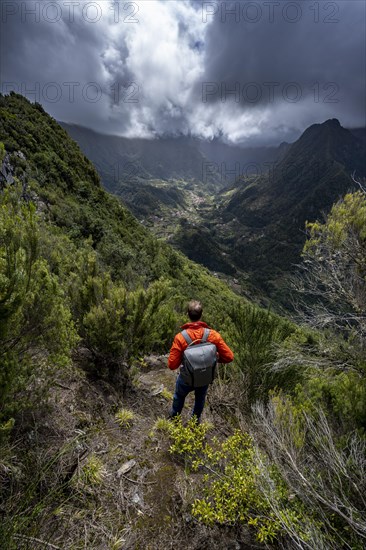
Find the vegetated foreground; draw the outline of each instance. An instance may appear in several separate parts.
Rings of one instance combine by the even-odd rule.
[[[33,105],[19,95],[0,96],[0,187],[0,336],[1,370],[0,539],[5,548],[169,548],[181,543],[188,548],[364,548],[366,534],[365,491],[366,364],[365,355],[366,198],[362,189],[335,205],[324,223],[311,224],[304,254],[303,272],[296,283],[299,315],[295,323],[258,308],[231,292],[223,283],[151,235],[117,200],[102,190],[95,169],[66,134],[37,104]],[[219,368],[220,375],[210,390],[202,426],[190,422],[187,409],[181,422],[166,421],[176,377],[164,367],[172,337],[183,321],[186,301],[193,296],[204,301],[206,321],[220,331],[235,352],[235,364]]]
[[[14,427],[13,440],[18,441],[17,458],[6,462],[9,469],[5,475],[15,489],[27,484],[18,492],[13,492],[6,502],[9,517],[3,526],[3,540],[7,541],[7,548],[37,548],[48,542],[59,548],[168,548],[180,543],[189,548],[222,548],[253,547],[253,533],[247,528],[204,526],[192,514],[192,502],[203,476],[203,471],[189,472],[188,463],[173,457],[169,450],[169,439],[160,432],[164,425],[161,419],[169,409],[176,376],[166,368],[166,358],[150,356],[136,368],[132,386],[123,398],[109,382],[91,379],[76,368],[72,371],[60,373],[50,390],[47,410],[35,410],[23,416],[21,424]],[[226,406],[221,410],[218,402],[211,408],[212,394],[205,415],[205,422],[213,422],[210,433],[222,438],[227,436]],[[78,361],[87,362],[88,354],[84,351]],[[225,395],[226,403],[234,405],[231,395]],[[188,399],[188,406],[192,404],[192,399]]]

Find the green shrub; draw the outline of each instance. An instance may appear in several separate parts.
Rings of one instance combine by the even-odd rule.
[[[3,143],[1,141],[0,143],[0,164],[2,163],[5,157],[6,153],[5,147]]]
[[[13,399],[17,393],[25,388],[40,372],[65,365],[70,359],[71,350],[77,341],[77,337],[64,293],[57,277],[51,273],[48,263],[39,254],[39,224],[34,205],[23,203],[20,197],[20,189],[15,187],[6,191],[0,198],[0,354],[1,359],[0,384],[2,399],[0,414],[5,416],[21,406]],[[33,399],[38,399],[34,393]]]
[[[304,384],[300,385],[296,388],[295,397],[299,407],[303,407],[309,409],[313,409],[321,406],[333,426],[337,428],[339,436],[343,435],[347,435],[357,429],[361,435],[366,433],[366,380],[355,370],[344,371],[334,368],[322,369],[320,368],[316,369],[312,368],[309,372]]]
[[[95,352],[111,358],[125,360],[129,358],[135,358],[145,353],[165,351],[173,336],[176,323],[176,316],[174,312],[174,297],[171,286],[167,281],[160,280],[151,284],[147,290],[141,289],[134,291],[128,291],[122,286],[110,282],[107,286],[99,301],[84,317],[83,323],[86,343]]]
[[[231,323],[231,331],[235,354],[235,364],[242,376],[242,382],[246,388],[246,399],[248,407],[258,399],[267,399],[268,391],[277,385],[281,387],[292,386],[296,383],[295,373],[291,371],[290,375],[282,376],[282,373],[276,374],[270,367],[276,356],[276,346],[282,342],[294,332],[295,326],[284,319],[267,311],[242,303],[236,303],[229,312]]]
[[[257,540],[264,543],[272,542],[286,532],[282,523],[274,513],[263,491],[259,456],[266,461],[266,467],[271,476],[272,498],[282,510],[283,518],[292,517],[292,528],[296,522],[310,521],[310,517],[304,518],[299,499],[289,500],[289,492],[277,469],[269,464],[267,459],[259,453],[251,436],[238,430],[224,441],[220,443],[217,438],[212,438],[210,443],[206,441],[206,435],[210,427],[207,423],[199,425],[192,419],[185,428],[178,419],[168,424],[162,423],[161,428],[168,433],[171,440],[170,452],[184,458],[194,471],[206,471],[202,484],[197,485],[196,494],[203,493],[200,497],[196,498],[192,506],[192,514],[200,521],[205,524],[239,525],[244,524],[254,527]]]
[[[293,522],[292,516],[288,516],[290,521],[283,523],[284,530],[299,547],[306,545],[311,548],[324,547],[334,550],[341,548],[346,540],[351,549],[362,549],[366,525],[364,513],[366,489],[364,471],[365,467],[366,439],[354,432],[347,437],[339,437],[338,426],[332,423],[332,418],[328,419],[319,402],[293,398],[280,393],[275,395],[267,406],[257,404],[254,411],[254,416],[256,432],[262,441],[264,449],[277,476],[274,478],[268,466],[268,460],[263,459],[263,454],[257,454],[260,473],[259,484],[261,492],[265,495],[275,517],[281,522],[287,514],[284,505],[276,499],[273,488],[278,476],[284,480],[289,494],[302,504],[297,509],[303,511],[301,521]],[[307,523],[312,526],[311,530],[306,528]]]
[[[200,424],[193,418],[191,418],[186,426],[183,426],[179,415],[175,419],[170,422],[167,428],[172,441],[170,448],[170,452],[191,460],[196,459],[205,447],[205,439],[207,432],[213,427],[209,424],[204,422]],[[195,463],[193,467],[197,467]]]
[[[320,409],[313,416],[280,393],[274,396],[267,407],[258,404],[255,411],[256,430],[263,440],[264,449],[260,449],[251,436],[239,430],[222,442],[214,437],[208,442],[206,435],[209,427],[191,421],[184,427],[178,419],[173,422],[159,421],[156,426],[171,438],[170,452],[182,458],[193,472],[206,472],[202,477],[195,480],[196,496],[192,505],[192,514],[200,521],[208,525],[218,524],[232,526],[248,525],[254,528],[257,540],[263,543],[286,542],[290,541],[297,547],[322,547],[334,550],[340,547],[345,539],[353,549],[361,549],[365,523],[362,512],[364,504],[364,470],[365,442],[355,436],[341,448],[335,442],[328,424]]]

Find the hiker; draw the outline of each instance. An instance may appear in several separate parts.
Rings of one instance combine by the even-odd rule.
[[[213,330],[204,322],[200,320],[202,315],[202,304],[198,301],[193,300],[189,302],[187,311],[190,321],[182,326],[182,331],[175,336],[168,359],[168,366],[172,371],[182,367],[177,378],[175,392],[173,399],[172,409],[169,416],[171,418],[180,414],[183,408],[186,397],[190,391],[195,391],[195,401],[192,415],[199,424],[209,384],[214,380],[216,363],[229,363],[234,360],[234,355],[219,333]]]

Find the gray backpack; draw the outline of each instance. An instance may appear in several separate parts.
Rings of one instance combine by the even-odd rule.
[[[211,384],[213,382],[215,375],[217,359],[217,352],[216,345],[207,341],[210,332],[209,328],[205,328],[202,339],[193,341],[189,336],[186,330],[182,331],[182,334],[188,345],[183,355],[183,365],[181,368],[180,373],[185,383],[195,388]]]

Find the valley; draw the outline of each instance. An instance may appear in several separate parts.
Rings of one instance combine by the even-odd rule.
[[[239,148],[214,141],[210,143],[191,138],[166,138],[158,140],[130,140],[127,145],[124,138],[100,135],[83,128],[63,124],[82,149],[95,163],[105,188],[119,197],[144,226],[148,228],[159,238],[171,244],[195,262],[203,265],[237,292],[256,301],[260,305],[282,311],[292,307],[288,283],[301,260],[301,252],[306,236],[306,223],[320,219],[343,194],[358,187],[352,178],[353,173],[362,180],[366,175],[365,129],[347,130],[334,118],[307,128],[296,142],[269,148]],[[246,167],[245,175],[240,175],[240,167]],[[125,169],[112,170],[117,165]]]

